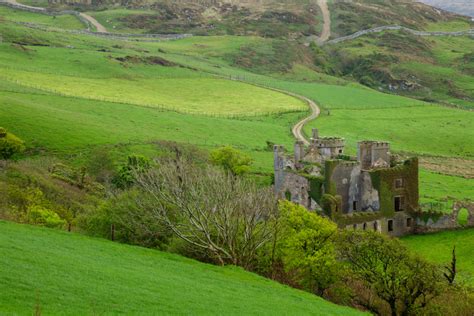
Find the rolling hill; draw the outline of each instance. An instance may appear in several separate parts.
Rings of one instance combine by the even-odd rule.
[[[322,29],[322,13],[314,1],[269,1],[210,1],[210,2],[181,1],[129,2],[125,6],[102,0],[91,5],[55,3],[52,7],[58,9],[73,8],[86,11],[114,33],[191,33],[195,36],[170,40],[151,37],[104,35],[83,32],[84,27],[73,15],[47,16],[0,6],[0,125],[26,141],[27,151],[18,161],[0,165],[0,219],[37,198],[73,225],[91,208],[96,208],[107,199],[106,188],[110,185],[110,177],[100,175],[102,171],[116,173],[131,153],[154,158],[175,143],[197,149],[192,154],[207,156],[209,150],[231,144],[254,159],[250,176],[266,186],[272,182],[272,144],[282,144],[291,151],[294,140],[290,127],[308,114],[308,107],[297,95],[316,101],[321,109],[321,116],[303,128],[307,136],[315,126],[323,136],[337,136],[346,138],[347,154],[355,154],[357,140],[377,139],[391,142],[391,151],[401,156],[421,156],[420,196],[423,207],[448,211],[453,200],[474,197],[474,159],[474,79],[474,39],[469,36],[417,36],[402,29],[367,34],[352,40],[334,44],[315,43]],[[44,314],[157,313],[268,314],[268,306],[275,307],[271,314],[352,314],[357,312],[330,304],[318,298],[280,285],[235,268],[218,268],[164,253],[56,231],[0,222],[0,278],[7,282],[0,282],[0,313],[32,313],[39,308]],[[396,24],[420,31],[445,32],[465,31],[473,27],[471,19],[408,1],[330,1],[331,38],[378,26]],[[405,242],[431,260],[441,263],[448,259],[433,251],[435,243],[447,254],[453,240],[463,244],[460,248],[463,272],[472,273],[472,265],[468,263],[472,236],[470,230],[434,235],[409,237]],[[93,189],[78,185],[75,181],[80,175],[93,181]],[[24,0],[25,3],[49,6],[44,0]]]
[[[449,11],[463,15],[467,15],[473,17],[474,17],[474,6],[471,0],[421,0],[419,1],[439,8],[444,10]]]
[[[92,314],[210,314],[284,315],[295,313],[302,315],[363,315],[357,311],[332,304],[314,295],[290,288],[235,267],[218,267],[201,263],[172,254],[100,240],[53,230],[21,225],[0,221],[0,293],[0,314],[31,314],[39,311],[46,315],[58,314],[65,315]]]

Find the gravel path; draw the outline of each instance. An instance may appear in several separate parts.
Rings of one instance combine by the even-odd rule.
[[[84,13],[80,13],[79,15],[88,21],[93,25],[94,25],[97,31],[98,32],[103,33],[107,33],[107,29],[94,18],[91,16]]]
[[[331,34],[331,25],[330,12],[328,6],[327,0],[318,0],[317,2],[322,12],[323,16],[323,26],[321,34],[317,40],[321,43],[326,42],[329,38]]]
[[[19,9],[29,10],[33,10],[37,12],[47,12],[47,9],[39,7],[35,7],[26,5],[19,3],[15,0],[0,0],[0,2],[3,2],[11,4],[15,6]],[[104,33],[108,32],[107,31],[105,27],[99,23],[96,19],[89,15],[84,13],[79,13],[79,16],[86,20],[96,28],[97,32]]]
[[[294,96],[298,98],[307,102],[311,110],[311,114],[307,117],[301,120],[294,125],[292,129],[292,133],[297,140],[302,141],[305,145],[309,145],[310,143],[306,138],[304,135],[303,129],[304,127],[308,122],[313,120],[317,118],[320,114],[320,109],[318,105],[313,101],[303,96],[292,94]]]

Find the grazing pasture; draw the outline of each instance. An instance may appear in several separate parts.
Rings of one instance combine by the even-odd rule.
[[[292,146],[291,125],[307,113],[306,105],[299,100],[283,94],[223,78],[234,79],[304,95],[318,102],[322,109],[322,116],[304,129],[308,135],[311,128],[318,127],[322,135],[344,136],[347,141],[347,153],[355,154],[356,142],[365,139],[378,139],[392,142],[392,151],[410,155],[423,154],[427,156],[463,158],[468,165],[474,156],[473,131],[474,113],[399,96],[385,94],[342,79],[320,75],[312,70],[296,65],[292,73],[267,75],[255,74],[231,64],[229,57],[242,46],[270,41],[256,37],[222,36],[194,37],[181,40],[150,43],[119,41],[88,36],[34,30],[4,22],[0,27],[5,40],[0,45],[0,91],[0,113],[5,126],[27,141],[28,146],[64,153],[82,152],[91,146],[110,145],[117,142],[142,144],[160,140],[187,142],[209,149],[224,145],[232,145],[252,155],[255,160],[253,171],[272,172],[272,154],[266,142],[283,144],[291,151]],[[441,201],[451,196],[462,198],[472,196],[468,189],[460,189],[459,183],[470,188],[472,180],[421,171],[422,202]],[[448,63],[463,54],[451,55],[445,52]],[[444,55],[440,40],[438,55]],[[153,60],[167,65],[154,64]]]
[[[465,230],[447,231],[433,234],[421,235],[415,235],[402,238],[402,241],[411,249],[423,257],[431,261],[439,264],[446,265],[451,262],[453,246],[456,246],[457,263],[458,265],[459,279],[474,285],[474,262],[472,259],[474,255],[474,250],[473,246],[474,242],[474,229],[463,229]]]
[[[295,313],[301,315],[359,315],[364,313],[330,303],[312,294],[293,289],[235,267],[221,267],[205,264],[176,255],[143,248],[124,245],[100,239],[95,239],[76,234],[0,221],[0,290],[0,314],[31,314],[35,313],[71,315],[84,314],[199,314],[258,315],[267,314],[271,310],[272,315],[286,315]]]

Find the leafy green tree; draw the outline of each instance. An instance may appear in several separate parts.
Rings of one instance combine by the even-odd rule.
[[[22,153],[25,149],[24,142],[19,138],[12,133],[8,133],[6,129],[0,127],[0,159],[7,160],[13,157],[14,155]]]
[[[291,270],[297,277],[297,281],[308,290],[319,295],[323,295],[324,291],[332,285],[337,279],[337,274],[338,264],[336,260],[334,245],[334,238],[336,237],[337,227],[335,223],[316,214],[307,210],[303,207],[287,201],[280,201],[280,219],[281,227],[279,233],[279,239],[277,245],[278,252],[282,260],[287,271]]]
[[[411,254],[401,243],[398,239],[393,239],[375,232],[345,231],[340,234],[341,238],[338,247],[341,257],[350,267],[356,276],[364,283],[367,290],[373,291],[378,298],[388,304],[391,316],[404,315],[414,315],[427,306],[429,302],[439,294],[441,277],[437,268],[424,260]],[[383,307],[380,307],[379,314],[384,314]],[[373,306],[367,307],[373,310]]]
[[[127,163],[118,170],[117,176],[113,179],[113,183],[119,188],[125,189],[129,187],[135,183],[135,178],[136,174],[144,172],[149,169],[151,165],[151,161],[146,157],[139,155],[134,154],[127,157]]]
[[[252,163],[251,157],[244,153],[230,146],[226,146],[218,149],[214,150],[210,153],[210,161],[215,165],[221,166],[227,171],[234,175],[242,175],[250,171],[250,167]]]

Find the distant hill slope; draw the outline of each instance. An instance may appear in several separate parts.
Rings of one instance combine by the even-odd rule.
[[[419,1],[442,9],[448,11],[460,14],[469,16],[474,17],[474,2],[471,0],[419,0]]]
[[[337,306],[311,294],[293,289],[234,267],[223,268],[201,263],[171,254],[58,231],[0,221],[0,294],[0,315],[11,314],[27,315],[39,310],[46,315],[52,315],[155,314],[189,314],[193,315],[232,314],[249,315],[253,314],[342,315],[358,315],[362,313],[348,308]]]

